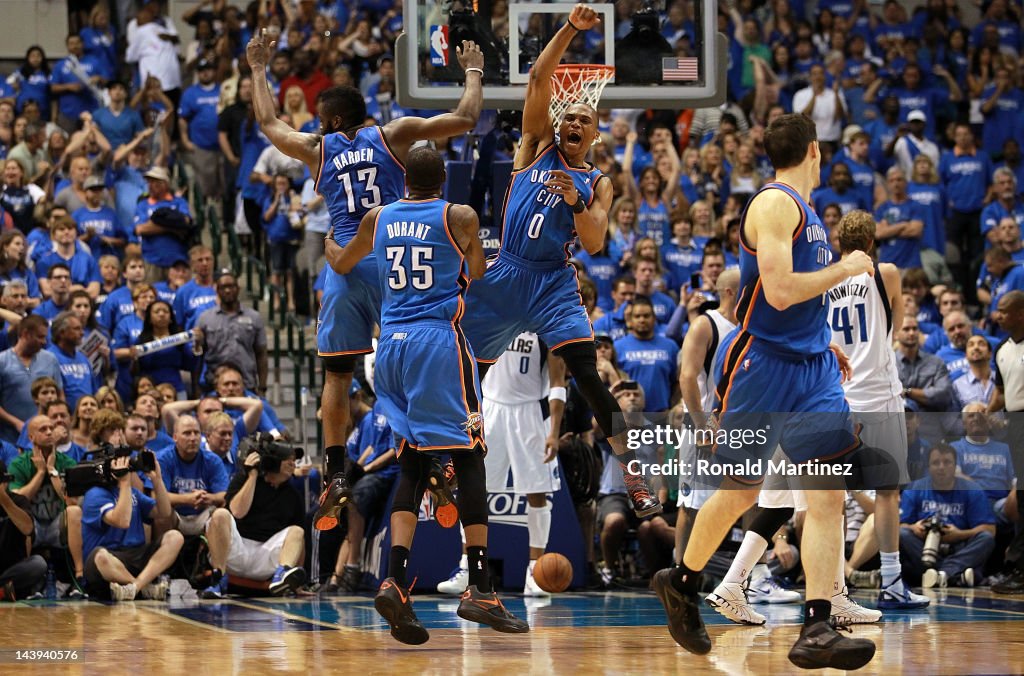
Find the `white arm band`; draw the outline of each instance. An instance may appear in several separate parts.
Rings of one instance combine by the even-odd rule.
[[[549,402],[555,400],[560,401],[564,403],[567,399],[567,391],[565,387],[551,387],[548,398]]]

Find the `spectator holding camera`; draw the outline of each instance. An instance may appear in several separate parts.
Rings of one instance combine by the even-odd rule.
[[[92,598],[109,599],[117,602],[134,600],[137,594],[147,599],[164,600],[169,586],[158,577],[176,561],[184,541],[181,532],[170,530],[160,533],[156,527],[148,544],[144,522],[171,519],[173,512],[158,462],[147,476],[154,488],[152,498],[132,486],[131,457],[124,456],[110,460],[110,470],[116,484],[91,487],[85,494],[82,506],[82,533],[87,591]],[[115,445],[124,443],[123,433],[116,427],[106,435],[105,441]]]
[[[296,589],[306,581],[306,573],[300,565],[304,558],[304,532],[302,527],[305,511],[301,497],[289,482],[295,471],[295,463],[302,455],[300,450],[275,445],[247,453],[242,470],[233,477],[227,492],[227,507],[215,510],[206,528],[213,574],[213,584],[202,592],[203,598],[223,598],[227,591],[227,574],[258,580],[270,580],[269,592],[278,597]]]
[[[47,573],[47,563],[39,554],[31,554],[31,544],[34,533],[34,524],[30,512],[29,500],[22,495],[9,491],[9,482],[14,478],[7,474],[6,467],[0,462],[0,601],[13,602],[20,598],[28,598],[39,592],[44,585]]]
[[[182,416],[177,419],[174,429],[174,446],[158,454],[157,458],[162,470],[162,477],[170,496],[170,501],[175,513],[174,527],[186,535],[201,535],[212,512],[225,504],[225,492],[228,486],[228,477],[220,457],[208,451],[200,450],[200,423],[192,416]]]
[[[901,496],[901,519],[900,547],[904,576],[908,581],[921,578],[923,587],[973,586],[995,545],[995,516],[985,493],[978,484],[966,478],[956,476],[957,451],[941,441],[933,447],[928,456],[929,476],[914,482]]]

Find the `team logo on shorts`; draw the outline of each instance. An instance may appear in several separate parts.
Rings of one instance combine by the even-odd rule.
[[[479,413],[471,413],[465,422],[461,426],[462,430],[468,432],[476,432],[481,430],[482,426],[482,415]]]
[[[742,368],[744,371],[748,371],[751,364],[751,360],[752,359],[748,358],[744,360],[742,364]]]

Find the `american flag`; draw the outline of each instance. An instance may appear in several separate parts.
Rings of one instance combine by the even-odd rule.
[[[698,79],[698,59],[695,57],[684,57],[682,58],[670,57],[663,58],[662,73],[664,81],[690,81]]]

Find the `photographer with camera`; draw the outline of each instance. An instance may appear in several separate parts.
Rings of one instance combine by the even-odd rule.
[[[47,576],[47,563],[41,556],[31,554],[31,545],[34,529],[29,502],[25,497],[9,491],[9,485],[13,478],[7,471],[6,466],[0,462],[0,601],[14,602],[18,597],[29,597],[41,590]]]
[[[303,456],[302,450],[273,442],[268,434],[260,434],[243,441],[238,453],[245,456],[243,471],[234,475],[227,491],[227,507],[215,510],[206,528],[211,564],[213,568],[213,584],[202,592],[203,598],[222,598],[227,592],[227,574],[258,580],[270,580],[269,590],[275,597],[293,591],[306,581],[306,572],[300,565],[304,558],[304,532],[302,527],[305,511],[302,499],[290,482],[295,470],[296,461]]]
[[[130,450],[125,446],[123,419],[107,425],[93,421],[94,440],[112,453],[105,460],[104,482],[86,490],[82,506],[82,536],[85,559],[85,576],[89,597],[119,601],[132,601],[138,594],[147,599],[164,600],[169,586],[158,577],[176,561],[184,541],[181,532],[154,527],[151,541],[147,543],[144,521],[169,521],[173,513],[159,463],[152,462],[152,471],[146,473],[153,485],[154,498],[148,497],[132,485],[133,467],[140,467],[139,460],[121,452]]]
[[[915,482],[902,494],[900,509],[901,518],[900,551],[904,577],[908,584],[920,577],[924,588],[952,586],[973,587],[995,545],[995,517],[984,490],[972,480],[956,476],[957,455],[955,448],[940,442],[931,449],[929,456],[929,476]]]
[[[185,535],[201,535],[214,510],[225,505],[225,492],[228,486],[228,477],[221,458],[211,452],[200,450],[201,433],[198,420],[190,416],[181,416],[176,420],[174,430],[174,446],[159,453],[157,459],[161,466],[163,477],[175,515],[173,527],[179,530]]]

